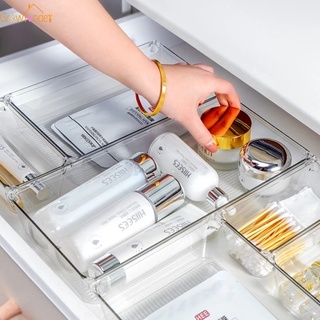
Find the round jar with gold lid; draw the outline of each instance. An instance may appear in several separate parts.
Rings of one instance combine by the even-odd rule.
[[[250,140],[252,122],[249,116],[245,112],[241,110],[236,118],[230,127],[227,131],[223,136],[212,136],[219,149],[214,153],[208,151],[207,149],[200,145],[198,145],[198,154],[203,158],[215,168],[219,170],[229,170],[236,169],[238,166],[239,156],[241,148]]]

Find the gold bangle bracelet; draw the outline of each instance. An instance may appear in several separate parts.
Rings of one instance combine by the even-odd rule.
[[[154,107],[152,112],[148,113],[143,107],[138,94],[136,92],[135,95],[137,104],[141,113],[145,115],[146,116],[154,116],[158,114],[160,112],[165,100],[166,94],[166,89],[167,85],[166,81],[166,77],[164,69],[161,63],[157,60],[152,60],[157,66],[159,70],[160,74],[161,81],[160,86],[160,94],[156,107]]]

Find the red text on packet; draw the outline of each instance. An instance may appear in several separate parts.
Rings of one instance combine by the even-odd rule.
[[[201,320],[205,319],[210,316],[210,314],[207,310],[203,310],[203,311],[196,315],[195,316],[194,318],[197,320]]]

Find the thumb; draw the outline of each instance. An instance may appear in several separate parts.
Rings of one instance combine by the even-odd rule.
[[[209,151],[212,152],[216,152],[218,148],[217,147],[213,139],[212,135],[204,125],[199,117],[195,117],[194,119],[186,124],[185,125],[186,128],[194,138],[197,142],[199,144],[204,147]]]

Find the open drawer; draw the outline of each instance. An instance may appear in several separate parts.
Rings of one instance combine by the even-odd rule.
[[[100,274],[89,272],[89,268],[83,268],[64,246],[63,243],[71,244],[72,235],[67,232],[61,239],[57,238],[42,221],[69,216],[62,199],[66,200],[71,194],[77,209],[77,203],[91,222],[95,220],[95,214],[108,212],[108,208],[114,204],[115,199],[105,200],[102,188],[94,189],[98,182],[95,178],[108,173],[114,166],[108,169],[100,165],[104,158],[112,154],[118,165],[129,158],[134,154],[149,149],[150,142],[150,131],[142,131],[129,136],[121,141],[82,157],[42,177],[38,181],[46,185],[50,191],[50,197],[40,200],[33,194],[28,185],[20,185],[10,191],[10,198],[18,209],[17,211],[28,237],[35,250],[70,286],[85,302],[97,303],[100,299],[96,294],[98,289],[101,296],[105,296],[100,290],[100,283],[109,277],[110,272],[121,272],[123,266],[138,261],[146,254],[156,252],[157,248],[168,244],[176,239],[189,235],[197,234],[196,229],[207,230],[207,226],[202,227],[205,220],[205,225],[210,222],[210,230],[220,230],[223,216],[217,212],[218,208],[207,201],[194,201],[185,196],[184,205],[194,205],[198,213],[186,223],[182,223],[178,229],[174,229],[168,236],[158,238],[154,241],[150,241],[146,249],[136,251],[136,254],[127,256],[118,263],[109,267]],[[245,189],[240,182],[237,169],[224,171],[216,169],[219,179],[219,186],[226,194],[230,203],[234,205],[253,191],[262,188],[266,182],[278,182],[283,180],[285,174],[291,170],[297,170],[311,161],[312,157],[307,150],[269,124],[245,106],[241,108],[252,120],[251,139],[266,138],[274,139],[285,145],[290,152],[292,159],[291,167],[250,190]],[[177,251],[169,249],[170,253],[189,259],[184,249],[188,250],[194,246],[198,240],[202,243],[212,237],[207,236],[207,232],[200,231],[201,238],[195,237],[195,241],[191,244],[187,241],[184,248],[178,246]],[[179,138],[184,145],[192,150],[197,150],[197,145],[189,133],[183,133]],[[217,99],[213,98],[204,104],[199,112],[218,105]],[[81,238],[89,237],[94,244],[100,244],[98,238],[92,237],[86,230]],[[83,226],[89,225],[89,220],[84,219],[76,226],[80,231]],[[143,266],[141,270],[141,280],[149,272]],[[40,212],[45,212],[44,220],[38,219]],[[211,275],[218,271],[214,262]],[[117,246],[126,243],[120,239],[117,239]],[[121,201],[127,197],[127,193],[116,200]],[[103,253],[107,253],[112,248],[103,248]],[[192,151],[198,159],[204,161],[196,152]],[[115,314],[123,313],[115,307]],[[85,207],[81,205],[88,202],[91,204]],[[114,279],[123,278],[116,274]],[[170,132],[170,128],[165,127],[166,132]],[[197,254],[204,252],[202,247]],[[225,203],[219,210],[226,207]],[[185,147],[181,147],[182,154]],[[157,226],[156,222],[151,228]],[[99,259],[98,255],[93,259]],[[269,264],[268,259],[264,263]],[[114,281],[120,284],[122,281]],[[212,268],[209,262],[208,267]],[[176,210],[173,214],[178,214]],[[170,215],[166,219],[170,220]],[[108,297],[106,303],[109,304]],[[174,132],[179,135],[178,131]]]

